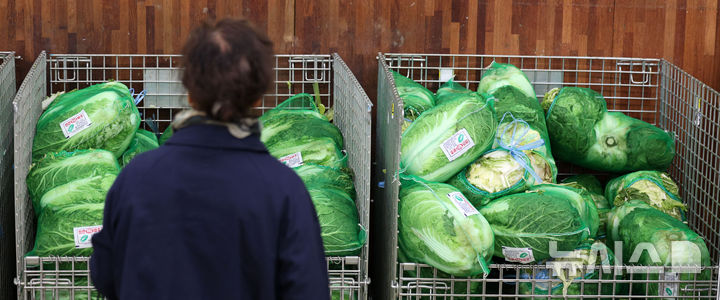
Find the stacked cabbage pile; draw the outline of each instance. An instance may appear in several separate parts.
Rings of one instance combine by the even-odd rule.
[[[260,119],[262,126],[261,139],[271,154],[296,171],[308,190],[318,215],[325,252],[329,256],[337,256],[358,255],[366,240],[366,230],[360,224],[355,202],[356,194],[354,187],[352,171],[347,164],[347,158],[343,150],[343,136],[339,129],[331,123],[329,118],[324,114],[324,107],[318,105],[311,94],[300,93],[286,100],[275,108],[263,114]]]
[[[121,165],[125,165],[137,154],[157,147],[157,139],[154,134],[139,129],[140,115],[129,89],[120,82],[108,82],[58,95],[53,99],[38,120],[32,149],[33,162],[26,179],[28,190],[37,219],[37,233],[34,247],[28,255],[47,256],[86,256],[92,253],[90,237],[101,228],[106,194],[120,171]]]
[[[685,208],[680,198],[677,184],[664,172],[674,158],[674,142],[668,133],[652,125],[616,112],[608,112],[604,98],[590,89],[567,87],[550,91],[540,103],[531,84],[523,72],[512,65],[494,63],[485,71],[476,92],[452,80],[442,84],[435,94],[397,72],[393,73],[398,92],[403,101],[406,115],[401,138],[399,224],[399,261],[425,263],[437,268],[441,277],[451,276],[472,277],[489,274],[488,265],[493,257],[499,261],[524,264],[556,263],[566,269],[548,273],[522,273],[523,278],[554,279],[540,286],[520,285],[522,294],[603,295],[641,293],[635,285],[631,291],[623,284],[574,284],[575,279],[623,279],[607,269],[586,271],[582,265],[599,264],[609,267],[614,264],[615,254],[604,242],[624,241],[623,263],[650,265],[668,265],[676,262],[705,266],[710,265],[704,241],[683,223]],[[579,174],[557,182],[558,171],[553,155],[568,163],[576,164],[603,174],[615,173],[620,176],[611,180],[604,189],[600,181],[591,174]],[[660,261],[651,261],[643,255],[639,262],[630,262],[633,252],[626,247],[648,244],[657,246]],[[689,242],[700,250],[696,253],[684,252],[670,251],[672,242]],[[625,211],[640,204],[649,211],[647,216]],[[649,295],[668,295],[663,289],[651,284]],[[676,284],[676,291],[681,294],[685,284]],[[672,233],[651,234],[665,229]],[[694,260],[686,257],[697,254]]]

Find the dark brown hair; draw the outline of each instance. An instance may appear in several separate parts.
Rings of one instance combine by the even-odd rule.
[[[223,19],[213,24],[205,23],[192,31],[183,49],[183,59],[184,71],[182,77],[182,82],[191,97],[195,109],[206,112],[209,118],[226,122],[231,122],[247,116],[253,103],[262,97],[273,82],[272,72],[273,64],[273,47],[272,43],[265,34],[255,29],[246,19]]]

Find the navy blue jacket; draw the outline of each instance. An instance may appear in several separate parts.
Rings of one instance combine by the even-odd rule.
[[[231,136],[225,126],[199,124],[180,129],[160,148],[138,155],[123,169],[108,193],[104,214],[103,229],[92,238],[94,250],[90,263],[92,282],[101,293],[111,299],[328,299],[330,295],[327,270],[316,212],[306,189],[297,175],[269,154],[257,135],[241,139]]]

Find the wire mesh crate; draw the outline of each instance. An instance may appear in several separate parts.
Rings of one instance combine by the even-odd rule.
[[[81,88],[110,80],[120,81],[136,92],[146,91],[145,99],[138,106],[143,121],[153,120],[161,131],[168,127],[174,115],[187,108],[187,95],[180,81],[179,55],[101,55],[47,54],[43,52],[37,59],[20,88],[13,104],[15,109],[15,200],[16,256],[18,295],[20,299],[90,298],[96,296],[89,274],[87,257],[25,257],[34,242],[36,221],[28,194],[25,180],[31,161],[31,150],[36,122],[41,114],[41,101],[49,94]],[[342,132],[350,166],[353,171],[357,198],[356,203],[362,226],[369,229],[371,117],[371,102],[349,68],[337,54],[327,55],[276,55],[274,68],[275,84],[263,98],[259,111],[271,109],[294,94],[304,92],[313,94],[317,91],[324,105],[334,108],[334,123]],[[368,283],[368,244],[366,243],[359,256],[327,257],[331,292],[341,299],[366,299]],[[140,127],[150,129],[146,121]]]
[[[514,265],[492,264],[489,277],[472,279],[449,276],[427,265],[412,263],[397,263],[398,239],[398,214],[399,170],[403,103],[398,94],[391,70],[397,71],[434,91],[450,78],[471,90],[476,90],[483,73],[491,62],[510,63],[523,70],[533,84],[538,101],[552,88],[567,86],[589,87],[599,92],[605,97],[609,111],[618,111],[658,126],[674,134],[677,154],[668,172],[679,184],[682,198],[688,208],[687,220],[690,227],[704,238],[710,252],[713,266],[701,270],[711,274],[710,279],[694,277],[683,285],[684,293],[693,294],[682,299],[717,299],[720,282],[717,265],[720,260],[720,137],[720,94],[671,63],[661,59],[582,57],[520,56],[412,54],[378,54],[377,173],[377,193],[373,225],[387,230],[374,232],[375,240],[381,242],[373,246],[374,286],[380,299],[471,299],[488,297],[494,299],[516,299],[522,297],[545,298],[563,298],[562,295],[536,294],[532,296],[522,295],[519,288],[524,284],[539,285],[558,284],[557,279],[534,279],[521,277],[523,269],[530,268],[532,272],[550,271],[546,265]],[[634,274],[632,279],[595,280],[583,279],[573,281],[583,287],[601,284],[625,284],[649,287],[671,286],[673,281],[664,281],[662,276],[639,278]],[[558,162],[559,178],[581,172],[593,173],[588,170]],[[630,266],[622,266],[611,271],[619,274],[628,273]],[[621,299],[629,296],[616,295],[599,297],[605,299]],[[666,267],[656,272],[672,274]],[[598,298],[599,296],[573,296],[575,298]],[[654,298],[650,296],[634,296],[639,299]]]
[[[13,217],[13,186],[12,182],[13,178],[13,157],[11,153],[13,146],[12,131],[13,125],[12,100],[15,95],[16,88],[15,71],[15,59],[14,52],[0,52],[0,298],[4,299],[13,297],[14,291],[12,284],[12,280],[15,274],[13,256],[14,234],[12,228],[14,228]]]

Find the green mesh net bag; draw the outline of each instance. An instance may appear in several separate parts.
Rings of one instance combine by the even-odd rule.
[[[33,163],[27,176],[26,180],[29,193],[36,213],[39,213],[40,203],[41,198],[49,191],[59,186],[67,184],[76,180],[108,174],[113,175],[119,174],[120,168],[117,161],[112,153],[104,150],[79,150],[72,152],[68,152],[50,153]]]
[[[140,124],[139,112],[127,87],[120,82],[109,82],[94,85],[84,89],[73,91],[59,95],[42,114],[37,123],[32,152],[33,160],[42,158],[46,153],[84,149],[103,149],[112,152],[118,159],[128,146]]]
[[[551,242],[556,243],[556,249],[562,251],[572,251],[583,241],[590,237],[592,232],[599,226],[597,212],[590,199],[582,194],[581,190],[555,185],[544,184],[536,186],[525,192],[505,196],[492,201],[480,209],[480,213],[487,219],[495,235],[495,244],[494,255],[510,262],[529,263],[542,261],[551,257],[550,252]]]
[[[352,171],[350,168],[334,168],[307,163],[297,167],[293,168],[296,173],[302,180],[307,187],[322,188],[331,188],[339,190],[348,195],[351,199],[355,199],[356,193],[354,186]]]
[[[496,90],[506,86],[512,86],[518,89],[526,96],[530,98],[535,98],[536,96],[534,89],[527,77],[520,69],[511,64],[496,63],[494,60],[484,73],[478,87],[478,93],[494,94]]]
[[[399,233],[398,240],[400,250],[405,254],[408,261],[428,264],[448,274],[456,276],[470,276],[489,273],[488,263],[492,257],[493,249],[493,233],[487,221],[457,189],[444,183],[428,182],[416,177],[408,176],[403,176],[401,181],[398,228]]]
[[[598,238],[605,238],[607,229],[607,220],[608,214],[612,208],[612,206],[606,198],[605,198],[601,184],[595,176],[587,174],[581,174],[579,175],[575,175],[562,180],[562,184],[568,186],[585,190],[589,192],[595,205],[596,205],[599,217],[599,225],[598,232],[596,236]]]
[[[693,231],[682,222],[662,212],[639,200],[633,200],[611,210],[609,221],[609,241],[622,242],[624,263],[642,266],[668,266],[661,275],[654,272],[635,272],[631,277],[636,280],[651,281],[646,284],[634,283],[632,287],[632,295],[676,297],[685,296],[708,296],[707,289],[699,289],[692,281],[697,280],[710,280],[712,270],[708,268],[703,268],[711,265],[709,251],[702,237]],[[660,279],[667,282],[658,282]]]
[[[507,85],[494,90],[494,99],[496,115],[500,120],[492,150],[486,153],[452,178],[448,183],[457,187],[477,206],[485,205],[493,199],[506,195],[523,191],[534,185],[544,183],[552,183],[556,181],[557,169],[550,149],[546,126],[541,107],[536,99],[528,97],[515,87]]]
[[[464,99],[466,98],[475,92],[455,82],[451,79],[440,86],[436,93],[435,100],[436,98],[436,106],[446,102],[458,99]]]
[[[519,292],[523,295],[548,295],[562,296],[566,299],[588,299],[586,298],[572,297],[582,295],[596,299],[605,299],[602,295],[609,297],[613,295],[627,295],[627,287],[625,283],[614,283],[610,281],[614,279],[618,280],[623,279],[621,275],[614,275],[615,257],[611,249],[601,242],[585,241],[573,251],[565,253],[562,257],[555,258],[547,261],[548,269],[522,269],[520,273],[520,279],[535,279],[534,284],[530,282],[519,282]],[[608,281],[600,283],[596,281],[600,279]],[[527,297],[522,299],[536,299]]]
[[[298,94],[288,99],[259,118],[262,125],[261,140],[266,146],[271,155],[279,159],[291,167],[299,166],[306,162],[336,168],[346,167],[346,156],[341,149],[343,145],[343,136],[339,129],[331,123],[316,105],[311,95],[307,94]]]
[[[642,170],[665,170],[671,164],[675,154],[674,141],[670,134],[648,123],[625,115],[619,112],[607,112],[605,99],[600,94],[588,88],[566,87],[560,89],[553,89],[546,94],[542,104],[546,111],[546,120],[552,146],[558,158],[594,170],[609,172],[624,172]]]
[[[640,200],[665,213],[679,220],[684,220],[684,213],[687,209],[680,199],[678,187],[677,185],[668,174],[656,171],[638,171],[615,178],[608,182],[605,192],[605,196],[613,206],[621,206],[625,203],[632,200]]]
[[[403,102],[404,118],[405,118],[402,130],[404,131],[408,126],[424,112],[435,106],[435,95],[426,88],[420,84],[406,77],[395,71],[391,70],[399,96]]]
[[[60,206],[49,206],[42,210],[38,218],[37,231],[34,248],[28,254],[28,256],[90,256],[92,252],[91,243],[91,235],[100,230],[102,225],[104,203],[83,204]]]
[[[155,149],[159,147],[159,143],[157,138],[155,134],[147,130],[139,129],[136,133],[131,142],[127,150],[123,154],[121,158],[122,164],[124,166],[128,164],[135,156],[141,153]]]
[[[174,131],[172,128],[172,126],[168,126],[163,132],[160,137],[158,141],[159,145],[162,145],[173,135]]]
[[[462,100],[450,101],[434,107],[424,113],[412,123],[402,135],[401,146],[401,169],[404,173],[422,178],[428,181],[444,182],[460,171],[490,148],[494,139],[497,122],[495,116],[492,102],[475,93]]]
[[[366,229],[360,225],[356,205],[352,198],[341,190],[328,187],[319,187],[309,186],[308,190],[316,211],[321,228],[321,234],[326,256],[337,256],[358,255],[366,241],[367,236]]]
[[[117,176],[114,174],[102,174],[104,175],[93,176],[75,180],[65,184],[56,187],[45,193],[38,203],[37,211],[40,212],[49,207],[57,207],[80,204],[91,203],[104,203],[108,191],[113,184]]]

